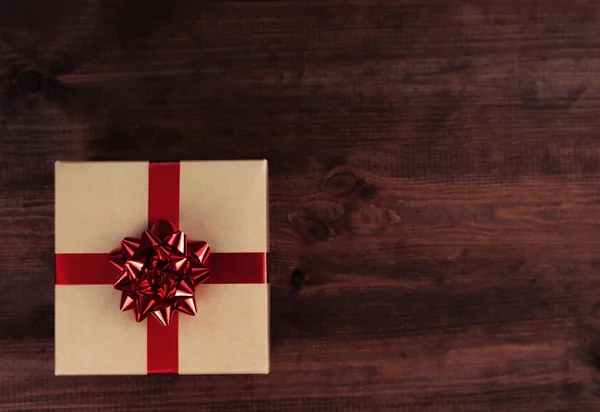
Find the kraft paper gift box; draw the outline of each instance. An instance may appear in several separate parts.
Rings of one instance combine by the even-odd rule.
[[[55,297],[55,374],[60,375],[124,375],[158,373],[200,374],[263,374],[269,372],[269,321],[268,286],[266,282],[266,254],[268,247],[268,224],[267,161],[185,161],[173,163],[127,162],[55,162],[55,240],[56,274]],[[137,324],[132,310],[120,311],[121,293],[112,286],[120,271],[109,262],[109,253],[120,245],[124,237],[138,237],[156,217],[174,221],[190,240],[208,242],[211,252],[207,265],[211,272],[209,280],[195,287],[196,316],[177,312],[168,326],[164,326],[151,316]]]

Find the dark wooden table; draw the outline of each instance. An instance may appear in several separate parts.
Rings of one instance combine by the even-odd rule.
[[[595,0],[502,1],[472,0],[182,1],[160,0],[96,1],[0,0],[0,409],[4,411],[479,411],[599,411],[600,402],[600,4]],[[266,157],[270,163],[271,254],[268,260],[272,299],[272,373],[266,376],[53,377],[53,164],[55,160],[125,160],[238,159]]]

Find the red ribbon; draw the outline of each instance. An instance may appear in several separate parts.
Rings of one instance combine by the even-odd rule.
[[[158,219],[168,220],[179,226],[179,184],[180,170],[179,163],[149,163],[148,217],[149,227]],[[113,284],[117,274],[115,268],[110,262],[110,254],[56,254],[56,285],[64,285]],[[211,275],[205,283],[266,283],[266,253],[212,253],[207,262]],[[171,373],[175,375],[178,371],[178,319],[176,311],[171,321],[166,327],[153,317],[148,317],[147,330],[147,370],[149,374]],[[202,299],[201,294],[198,299]]]

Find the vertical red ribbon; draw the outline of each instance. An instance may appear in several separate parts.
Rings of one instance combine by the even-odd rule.
[[[148,206],[148,223],[150,228],[157,219],[169,220],[179,226],[180,172],[180,163],[150,163],[149,165]],[[147,374],[178,374],[178,315],[176,311],[169,325],[163,327],[153,316],[147,317]]]

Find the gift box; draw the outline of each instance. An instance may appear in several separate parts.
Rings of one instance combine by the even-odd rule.
[[[185,161],[173,163],[134,162],[55,162],[55,375],[121,375],[167,373],[192,374],[269,373],[268,286],[266,280],[266,255],[268,248],[268,222],[267,161]]]

